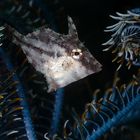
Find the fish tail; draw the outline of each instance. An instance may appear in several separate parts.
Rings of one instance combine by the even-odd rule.
[[[19,45],[21,44],[21,41],[23,38],[25,36],[20,33],[15,29],[11,26],[7,24],[5,24],[5,28],[7,36],[8,39],[14,43],[14,44]]]

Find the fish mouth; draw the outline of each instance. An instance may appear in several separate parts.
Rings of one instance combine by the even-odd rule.
[[[98,62],[91,67],[93,69],[91,69],[93,72],[94,73],[100,72],[102,69],[102,64]]]

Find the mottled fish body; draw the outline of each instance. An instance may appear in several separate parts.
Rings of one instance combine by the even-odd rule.
[[[49,28],[45,27],[45,26],[40,28],[35,31],[24,36],[9,26],[8,27],[12,32],[12,40],[16,45],[20,45],[28,60],[34,67],[37,71],[41,72],[45,77],[48,83],[48,92],[50,92],[54,91],[59,88],[64,87],[89,75],[100,71],[101,69],[101,65],[92,55],[84,45],[82,44],[78,38],[78,35],[74,24],[73,23],[72,19],[68,16],[68,21],[69,31],[67,35],[57,33]]]

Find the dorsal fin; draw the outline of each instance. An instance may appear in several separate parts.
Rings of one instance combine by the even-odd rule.
[[[78,36],[78,35],[75,24],[74,23],[71,17],[68,16],[68,25],[69,33],[68,31],[69,35],[74,35]]]

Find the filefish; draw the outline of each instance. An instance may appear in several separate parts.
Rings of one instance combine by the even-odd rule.
[[[12,36],[12,42],[21,47],[26,56],[28,60],[38,72],[43,73],[48,84],[48,92],[52,92],[60,88],[64,87],[89,75],[100,71],[102,66],[93,56],[80,40],[79,40],[77,31],[75,26],[71,17],[68,17],[68,33],[67,35],[58,33],[49,28],[45,26],[41,27],[38,29],[26,35],[23,35],[17,31],[12,27],[8,25],[5,27],[11,32]]]

